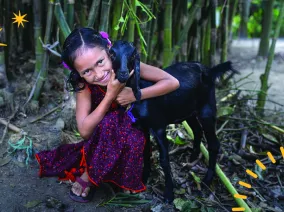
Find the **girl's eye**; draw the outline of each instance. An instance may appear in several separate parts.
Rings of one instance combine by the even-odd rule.
[[[102,64],[103,60],[104,59],[100,60],[96,63],[98,64]]]
[[[89,73],[90,71],[91,70],[87,70],[85,71],[84,71],[83,75],[85,75]]]

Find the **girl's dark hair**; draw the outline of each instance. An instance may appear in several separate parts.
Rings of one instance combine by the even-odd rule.
[[[70,33],[70,34],[66,39],[63,46],[63,51],[61,57],[64,63],[65,62],[71,70],[70,74],[67,80],[67,90],[70,91],[74,91],[76,92],[81,90],[85,88],[85,85],[86,81],[81,77],[77,71],[74,66],[74,62],[77,56],[84,53],[85,50],[89,48],[100,47],[108,51],[108,43],[107,39],[103,38],[98,32],[93,29],[89,28],[78,28],[74,30]]]

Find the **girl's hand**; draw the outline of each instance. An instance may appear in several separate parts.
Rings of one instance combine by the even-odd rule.
[[[108,81],[106,96],[110,98],[112,99],[110,100],[114,100],[123,88],[124,88],[125,84],[126,83],[121,83],[116,79],[115,78],[115,74],[113,70],[111,70],[111,77],[109,83]]]
[[[116,99],[117,103],[123,106],[126,106],[131,103],[136,101],[136,99],[133,93],[132,88],[128,87],[124,87],[118,95]]]
[[[122,106],[126,106],[131,103],[136,101],[136,99],[132,90],[130,87],[124,87],[121,91],[117,96],[116,101]],[[133,75],[134,71],[135,70],[131,70],[129,78],[130,77]]]

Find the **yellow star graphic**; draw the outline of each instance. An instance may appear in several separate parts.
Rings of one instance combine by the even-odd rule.
[[[11,18],[16,20],[12,23],[18,23],[18,29],[20,25],[20,24],[24,27],[23,21],[24,22],[29,22],[23,18],[28,14],[26,14],[22,16],[19,10],[19,15],[18,15],[14,13],[13,13],[15,16],[15,18]]]
[[[1,43],[0,42],[0,46],[7,46],[7,44]],[[0,28],[0,33],[2,30],[2,28]]]

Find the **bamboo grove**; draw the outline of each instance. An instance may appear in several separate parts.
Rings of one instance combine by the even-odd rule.
[[[35,0],[24,0],[20,1],[0,0],[0,28],[4,28],[0,34],[0,41],[6,43],[7,47],[0,47],[0,64],[3,81],[6,86],[12,77],[9,68],[10,61],[15,59],[23,51],[32,51],[35,58],[35,64],[33,82],[34,86],[29,98],[38,101],[43,85],[48,76],[49,65],[52,54],[58,56],[58,62],[60,58],[61,47],[65,39],[72,30],[77,27],[92,27],[97,30],[108,32],[112,41],[121,39],[133,42],[140,52],[142,61],[161,67],[165,67],[174,62],[181,61],[199,61],[211,67],[220,62],[226,61],[229,45],[232,40],[233,17],[238,13],[242,14],[239,37],[246,36],[246,27],[248,16],[248,1],[238,0],[180,0],[176,1],[170,0],[47,0],[43,1]],[[271,11],[273,7],[274,0],[264,2],[264,11],[263,32],[261,36],[261,47],[258,55],[267,56],[269,48],[268,42],[272,19]],[[23,28],[18,28],[10,22],[13,12],[20,10],[28,14],[29,23]],[[262,78],[263,90],[259,95],[260,100],[258,106],[263,108],[266,96],[269,71],[269,64],[267,70]],[[281,15],[273,40],[277,39],[281,25]],[[281,9],[284,3],[275,0]],[[270,52],[274,52],[273,45]]]

